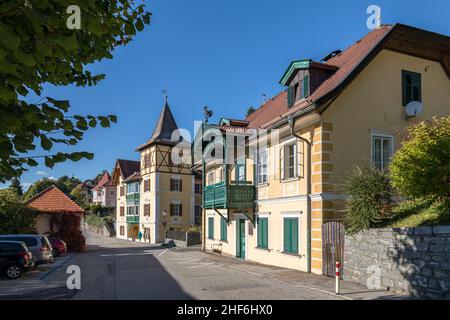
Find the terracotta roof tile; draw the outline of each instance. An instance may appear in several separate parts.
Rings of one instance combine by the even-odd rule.
[[[117,162],[122,174],[123,179],[125,179],[132,175],[132,174],[136,172],[140,172],[140,161],[128,160],[118,159]]]
[[[340,68],[329,78],[322,83],[309,98],[301,101],[289,109],[287,107],[287,95],[286,91],[281,92],[273,98],[269,100],[258,109],[245,118],[249,123],[249,127],[254,128],[262,128],[270,126],[279,120],[286,117],[291,114],[303,109],[330,93],[340,85],[351,73],[394,27],[390,25],[385,25],[378,29],[374,30],[369,33],[363,38],[336,56],[327,61],[326,64]]]
[[[93,190],[97,190],[104,186],[112,186],[112,182],[111,177],[108,171],[105,171],[102,177],[97,184],[93,189]]]
[[[72,213],[77,214],[84,213],[84,210],[66,195],[55,186],[51,186],[35,196],[27,202],[27,206],[33,209],[41,212],[52,213]]]

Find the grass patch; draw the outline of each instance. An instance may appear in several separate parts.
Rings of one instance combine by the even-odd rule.
[[[398,228],[403,227],[432,226],[437,225],[450,225],[450,212],[449,207],[442,202],[437,202],[427,199],[419,199],[421,200],[410,201],[406,201],[393,208],[390,220],[386,227]]]

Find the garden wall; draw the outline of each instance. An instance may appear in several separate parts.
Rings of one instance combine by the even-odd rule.
[[[166,240],[169,242],[173,242],[176,246],[183,247],[193,246],[194,245],[201,244],[201,236],[200,232],[196,232],[192,231],[187,232],[178,230],[175,230],[171,231],[167,231]]]
[[[367,285],[369,289],[383,289],[408,293],[417,297],[436,299],[450,299],[450,226],[437,226],[433,227],[402,228],[394,229],[375,229],[363,231],[351,236],[345,236],[344,280]]]

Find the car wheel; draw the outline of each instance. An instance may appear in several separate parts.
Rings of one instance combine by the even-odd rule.
[[[23,268],[19,265],[14,264],[16,265],[11,265],[7,267],[6,272],[6,276],[10,279],[15,279],[19,278],[22,274],[23,272]]]

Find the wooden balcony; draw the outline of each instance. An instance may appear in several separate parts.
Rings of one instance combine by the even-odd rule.
[[[226,184],[222,182],[217,184],[205,187],[204,194],[204,201],[203,206],[207,209],[246,209],[254,207],[255,193],[255,186],[250,182],[241,182],[238,184]]]
[[[127,215],[126,218],[126,222],[132,224],[138,224],[139,222],[139,215]]]
[[[139,204],[140,196],[140,194],[138,193],[130,193],[126,195],[126,200],[128,204]]]

